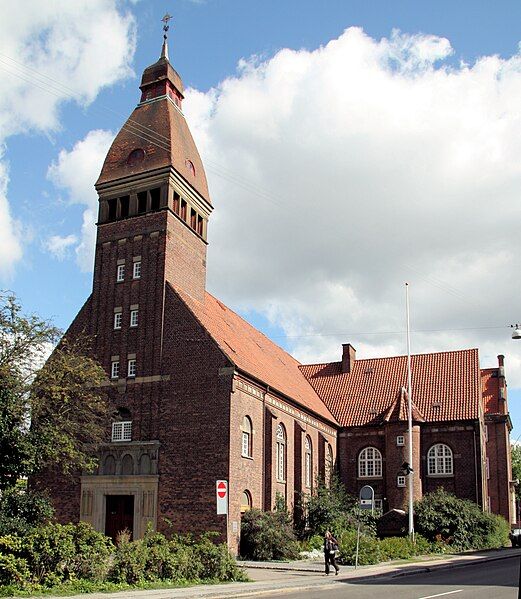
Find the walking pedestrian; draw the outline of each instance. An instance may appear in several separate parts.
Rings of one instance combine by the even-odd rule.
[[[339,568],[336,562],[336,554],[338,550],[338,541],[333,536],[330,531],[326,531],[324,539],[324,548],[325,570],[326,575],[329,575],[330,569],[330,565],[334,566],[336,576],[339,572]]]

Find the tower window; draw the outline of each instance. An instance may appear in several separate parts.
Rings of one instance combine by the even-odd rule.
[[[139,148],[138,148],[131,151],[127,159],[127,164],[130,166],[134,166],[138,164],[143,161],[145,157],[145,153],[143,149]]]
[[[118,361],[112,361],[111,364],[111,379],[115,379],[119,378],[120,368],[120,362]]]
[[[197,218],[197,231],[198,235],[203,236],[203,219],[201,215],[198,215]]]
[[[397,487],[405,487],[406,481],[406,477],[401,475],[400,475],[398,476],[397,477]]]
[[[131,378],[135,378],[137,369],[136,366],[136,359],[129,359],[128,362],[128,369],[127,376]]]
[[[179,214],[180,206],[180,195],[176,192],[174,190],[173,199],[173,209],[176,214]]]
[[[151,202],[151,210],[158,210],[160,206],[160,188],[155,188],[150,190]]]
[[[399,446],[404,446],[405,444],[405,439],[403,435],[400,435],[396,437],[396,445]]]
[[[147,206],[147,193],[148,192],[144,191],[142,192],[138,192],[137,196],[138,200],[138,214],[142,214],[146,212]]]
[[[190,211],[190,225],[193,230],[196,230],[197,226],[197,214],[195,210],[191,208]]]
[[[183,199],[181,199],[181,206],[180,215],[183,221],[184,219],[185,223],[187,219],[187,202]]]
[[[130,311],[130,327],[137,327],[138,325],[138,309],[135,309]]]
[[[130,198],[128,195],[120,198],[120,217],[123,218],[127,218],[129,215],[129,206]]]
[[[120,311],[114,313],[114,329],[117,330],[122,328],[122,312]]]
[[[141,277],[141,261],[135,261],[133,264],[133,279],[140,279]]]
[[[113,199],[108,200],[108,220],[111,221],[116,220],[117,214],[117,198],[113,198]]]
[[[123,282],[125,277],[125,265],[123,264],[121,264],[117,266],[117,276],[116,278],[117,282]]]

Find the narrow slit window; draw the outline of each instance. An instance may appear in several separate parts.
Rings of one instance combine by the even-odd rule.
[[[141,214],[145,213],[147,208],[147,193],[148,192],[144,191],[143,192],[139,192],[137,195],[138,201],[138,213]]]
[[[175,213],[178,214],[179,214],[180,208],[180,195],[176,192],[174,190],[173,199],[173,208]]]
[[[197,226],[197,214],[195,210],[191,208],[190,213],[190,225],[193,230],[196,230]]]
[[[128,218],[129,214],[129,210],[130,198],[128,195],[120,198],[120,217],[123,218]]]
[[[183,199],[181,199],[181,208],[180,215],[183,221],[184,220],[186,223],[187,215],[187,202]]]
[[[197,231],[198,235],[203,236],[203,219],[201,215],[198,215],[197,218]]]
[[[155,188],[150,190],[151,202],[151,210],[158,210],[160,207],[160,188]]]
[[[116,220],[117,216],[117,198],[112,199],[108,200],[108,221],[112,221]]]

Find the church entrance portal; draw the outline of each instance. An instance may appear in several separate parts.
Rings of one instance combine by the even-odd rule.
[[[134,495],[106,495],[106,511],[105,534],[110,537],[115,541],[118,534],[122,531],[126,529],[133,535],[134,505]]]

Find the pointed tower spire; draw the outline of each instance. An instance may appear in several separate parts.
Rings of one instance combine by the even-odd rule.
[[[164,59],[169,60],[168,51],[168,40],[169,22],[172,18],[167,12],[162,19],[163,24],[164,22],[163,29],[164,32],[163,37],[163,42],[161,54],[161,58]]]

